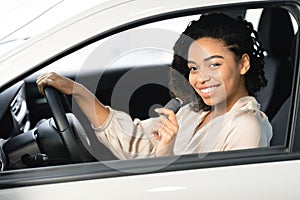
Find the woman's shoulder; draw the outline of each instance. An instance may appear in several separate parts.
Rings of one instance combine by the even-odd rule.
[[[267,116],[264,112],[260,110],[260,105],[253,96],[247,96],[239,99],[234,106],[231,111],[230,110],[234,122],[240,125],[241,123],[246,125],[244,126],[252,127],[256,125],[266,124],[270,124],[270,123]]]
[[[267,116],[264,112],[260,110],[260,106],[254,97],[247,97],[240,100],[235,108],[234,113],[233,111],[230,124],[231,130],[235,130],[235,134],[242,134],[245,138],[247,134],[251,139],[255,135],[260,138],[260,146],[268,146],[273,134],[272,126]]]
[[[260,109],[260,105],[255,98],[255,97],[250,96],[246,96],[241,98],[233,105],[233,106],[229,112],[229,114],[233,114],[248,113],[254,113],[256,112],[263,113]]]

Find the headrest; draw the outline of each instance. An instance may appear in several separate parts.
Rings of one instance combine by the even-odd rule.
[[[294,34],[292,22],[288,11],[282,8],[275,7],[273,8],[265,8],[262,13],[258,28],[258,32],[260,36],[262,44],[267,51],[268,55],[280,57],[286,57],[290,55],[290,51]]]

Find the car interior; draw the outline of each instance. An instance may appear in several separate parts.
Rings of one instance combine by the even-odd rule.
[[[284,130],[287,126],[288,113],[284,114],[278,114],[279,110],[285,101],[285,111],[288,111],[289,102],[288,99],[291,94],[293,75],[293,61],[292,57],[294,50],[292,47],[294,42],[296,41],[292,22],[289,13],[286,9],[277,7],[273,8],[265,8],[262,13],[258,28],[258,32],[261,38],[263,45],[266,50],[265,65],[264,69],[268,84],[257,96],[258,101],[261,102],[262,109],[268,116],[273,126],[273,137],[271,141],[271,145],[285,145],[285,140],[283,137]]]
[[[91,128],[90,124],[72,101],[72,97],[62,95],[50,89],[46,98],[39,93],[35,82],[37,73],[15,84],[9,88],[1,92],[0,97],[1,108],[0,113],[0,123],[2,130],[0,135],[2,170],[8,170],[22,168],[35,167],[101,160],[115,160],[114,155],[98,141]],[[268,84],[262,91],[257,94],[257,99],[261,104],[261,108],[267,115],[273,127],[273,137],[270,146],[285,146],[288,137],[287,133],[291,104],[291,97],[293,89],[293,83],[295,59],[299,37],[292,22],[291,12],[283,7],[273,7],[268,6],[263,9],[258,26],[258,32],[265,49],[265,74],[268,80]],[[95,93],[97,97],[103,104],[111,106],[115,87],[120,79],[133,68],[137,68],[132,73],[144,80],[155,75],[161,84],[149,83],[140,87],[133,92],[129,100],[129,113],[132,118],[146,119],[154,115],[152,111],[155,107],[165,105],[170,99],[170,93],[167,87],[169,70],[167,64],[162,65],[144,66],[139,69],[135,66],[83,74],[78,79],[76,72],[65,74],[69,78],[80,81],[89,89],[89,83],[94,81],[98,83]],[[114,108],[123,110],[122,105],[113,104]],[[99,157],[91,154],[90,152],[101,152]],[[64,126],[68,127],[66,132]],[[60,123],[62,121],[67,124]]]

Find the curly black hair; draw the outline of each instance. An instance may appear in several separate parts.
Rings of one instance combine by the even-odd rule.
[[[235,19],[223,13],[213,13],[202,15],[199,20],[190,22],[185,31],[180,36],[176,42],[174,48],[173,47],[174,52],[172,64],[172,69],[170,75],[170,86],[171,96],[176,96],[183,99],[186,102],[192,102],[192,107],[195,111],[199,111],[201,109],[208,110],[211,108],[204,103],[201,97],[193,90],[189,90],[186,88],[191,88],[188,81],[189,75],[189,71],[187,65],[187,58],[188,50],[192,42],[201,38],[206,37],[222,40],[231,52],[232,51],[235,55],[237,60],[241,59],[243,54],[247,54],[250,58],[250,68],[245,75],[245,86],[250,96],[254,96],[261,88],[266,86],[267,82],[264,73],[264,49],[259,39],[258,33],[253,29],[253,25],[240,17]],[[178,74],[183,75],[185,80],[178,78]]]

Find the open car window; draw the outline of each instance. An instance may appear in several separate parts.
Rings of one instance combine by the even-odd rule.
[[[3,165],[4,172],[31,168],[41,170],[44,175],[51,176],[45,169],[55,166],[63,167],[71,165],[70,173],[65,176],[72,176],[78,172],[79,167],[70,155],[61,134],[54,130],[57,126],[53,117],[53,111],[49,110],[48,101],[39,93],[36,83],[37,77],[47,72],[55,72],[83,84],[89,90],[105,105],[128,114],[132,120],[144,120],[150,117],[158,117],[155,108],[162,107],[170,100],[169,77],[173,56],[173,48],[176,41],[189,22],[198,19],[204,13],[216,10],[205,9],[205,10],[192,10],[188,14],[181,13],[163,16],[160,18],[154,17],[145,21],[141,20],[132,25],[122,27],[104,37],[101,33],[83,47],[68,54],[30,75],[23,80],[1,93],[0,100],[8,107],[0,112],[1,116],[0,123],[4,128],[2,133]],[[79,144],[77,150],[82,151],[84,171],[89,175],[88,166],[99,164],[97,173],[101,174],[101,170],[113,169],[114,176],[135,173],[147,173],[167,171],[173,167],[178,170],[201,168],[216,166],[224,166],[248,163],[260,163],[263,159],[272,161],[272,155],[279,155],[293,152],[293,149],[299,148],[299,144],[292,142],[295,137],[296,120],[295,111],[296,107],[293,103],[297,100],[296,85],[298,66],[298,27],[296,15],[293,5],[283,6],[275,4],[265,5],[219,9],[234,17],[240,16],[254,24],[265,48],[265,75],[269,83],[256,97],[272,126],[273,136],[270,142],[270,147],[256,148],[224,152],[219,152],[170,156],[158,158],[119,160],[114,153],[106,145],[101,143],[91,124],[82,112],[71,95],[62,95],[63,108],[67,114],[67,119],[71,125],[71,130],[76,132],[75,137]],[[103,174],[97,177],[108,177]],[[49,182],[56,182],[53,178]],[[77,180],[76,176],[70,179]]]
[[[186,26],[193,20],[198,20],[201,14],[173,18],[141,25],[112,35],[89,45],[53,63],[35,74],[32,79],[43,73],[51,71],[55,71],[67,76],[84,85],[97,96],[102,103],[115,109],[123,111],[130,115],[133,120],[137,118],[142,120],[152,117],[158,117],[153,109],[164,106],[170,99],[169,94],[169,70],[173,57],[173,46]],[[271,142],[271,146],[282,145],[286,145],[286,138],[287,122],[278,124],[278,113],[281,107],[288,99],[291,94],[292,88],[293,67],[291,62],[292,46],[292,41],[297,30],[294,16],[287,10],[283,9],[276,11],[276,8],[253,8],[253,9],[226,11],[233,17],[241,16],[252,23],[261,36],[265,47],[266,62],[265,71],[269,84],[258,94],[257,98],[262,107],[262,109],[268,116],[271,123],[274,123],[275,131],[281,130],[280,136],[275,135]],[[275,45],[275,39],[268,39],[270,32],[281,29],[278,25],[274,25],[272,19],[278,12],[287,18],[282,19],[282,22],[291,25],[286,35],[289,45],[284,47],[282,44]],[[99,159],[107,157],[102,155],[101,145],[92,133],[90,142],[95,145],[93,153]],[[274,91],[277,83],[281,77],[289,80],[284,87],[280,84],[283,89]],[[73,103],[72,112],[79,118],[84,118],[79,108]],[[84,128],[89,132],[93,133],[89,122],[84,121]],[[276,51],[282,48],[286,48],[285,55],[276,55]],[[115,159],[113,155],[111,158]]]

